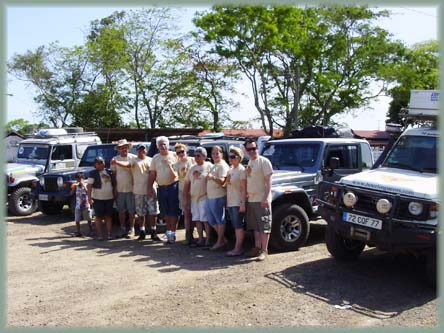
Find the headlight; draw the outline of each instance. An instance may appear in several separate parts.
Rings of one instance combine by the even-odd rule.
[[[57,178],[57,185],[59,188],[63,187],[63,177],[58,176],[60,177]]]
[[[348,207],[352,207],[356,204],[357,200],[357,196],[355,194],[351,192],[348,192],[344,194],[343,199],[344,205]]]
[[[41,187],[44,187],[45,183],[45,178],[43,177],[39,177],[39,182]]]
[[[376,208],[379,213],[384,214],[388,213],[390,210],[392,206],[391,202],[389,200],[385,199],[381,199],[377,201]]]
[[[410,214],[417,216],[421,214],[423,211],[423,205],[421,203],[415,202],[410,202],[408,206],[408,211],[409,209]]]

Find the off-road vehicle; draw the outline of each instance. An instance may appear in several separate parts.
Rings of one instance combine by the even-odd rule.
[[[436,283],[436,241],[438,229],[438,188],[437,157],[438,131],[432,122],[429,127],[409,128],[404,131],[377,168],[345,177],[337,183],[322,183],[320,201],[322,208],[322,215],[327,222],[326,241],[327,248],[333,257],[339,260],[357,259],[367,245],[395,253],[406,252],[426,259],[425,275],[431,284]],[[418,118],[430,118],[433,110],[435,119],[438,112],[438,91],[412,91],[411,96],[409,114]],[[427,99],[421,103],[421,98]]]
[[[75,205],[75,197],[70,195],[71,186],[76,180],[75,176],[79,172],[83,172],[85,178],[88,178],[89,172],[94,169],[95,158],[99,156],[103,157],[105,161],[105,167],[109,169],[111,159],[118,154],[115,149],[116,143],[107,144],[91,145],[86,148],[78,167],[70,170],[65,170],[49,172],[41,175],[38,180],[33,182],[33,193],[38,197],[40,209],[43,213],[49,215],[61,213],[64,205],[69,205],[71,211],[74,211]],[[136,147],[139,143],[134,143],[130,153],[136,154]],[[149,142],[144,144],[148,146]]]
[[[335,181],[347,175],[359,172],[372,166],[373,160],[370,145],[366,140],[353,138],[298,138],[292,139],[271,140],[265,143],[262,155],[268,158],[273,166],[272,189],[272,229],[270,239],[270,248],[280,251],[286,251],[295,250],[304,245],[309,235],[310,227],[310,220],[319,218],[318,205],[318,185],[323,180]]]
[[[89,145],[101,143],[100,138],[93,132],[82,132],[82,129],[76,128],[66,128],[62,129],[43,129],[33,135],[29,135],[19,144],[16,162],[6,164],[6,180],[8,191],[8,209],[10,213],[23,216],[32,214],[37,208],[37,202],[35,197],[31,193],[31,185],[33,181],[37,181],[39,176],[47,172],[70,170],[77,168],[84,151]]]

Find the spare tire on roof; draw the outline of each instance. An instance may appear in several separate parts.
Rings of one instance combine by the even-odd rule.
[[[295,130],[291,133],[291,137],[294,138],[336,138],[341,136],[338,133],[334,128],[330,126],[326,126],[312,125],[313,126],[308,126],[300,130]]]
[[[68,133],[82,133],[84,131],[82,127],[64,127],[64,128],[67,132]]]

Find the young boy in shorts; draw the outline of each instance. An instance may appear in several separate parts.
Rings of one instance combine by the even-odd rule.
[[[88,196],[87,188],[83,178],[84,176],[82,172],[78,172],[76,175],[76,183],[71,184],[71,195],[75,195],[75,219],[76,227],[77,231],[75,235],[77,237],[83,237],[80,226],[80,220],[87,220],[89,228],[89,235],[92,236],[92,222],[91,211]]]

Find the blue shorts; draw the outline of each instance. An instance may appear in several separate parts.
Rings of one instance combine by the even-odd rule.
[[[93,199],[93,203],[94,215],[97,217],[106,217],[104,216],[112,217],[114,199],[106,200],[101,200]]]
[[[245,213],[240,213],[239,210],[240,207],[239,206],[235,206],[233,207],[229,207],[227,208],[228,214],[230,218],[233,228],[238,229],[243,229],[244,227],[244,223]]]
[[[135,203],[134,196],[132,192],[119,192],[117,193],[116,204],[116,208],[119,213],[123,213],[127,211],[128,211],[129,214],[135,214]]]
[[[226,203],[226,196],[222,196],[224,197],[216,198],[209,198],[206,200],[207,214],[208,222],[211,226],[220,225],[224,225],[225,223],[225,214],[224,214]]]
[[[160,214],[164,216],[172,216],[176,217],[180,215],[179,203],[178,182],[165,186],[158,186],[158,198],[160,209]]]

